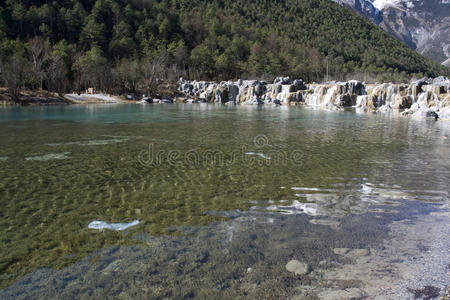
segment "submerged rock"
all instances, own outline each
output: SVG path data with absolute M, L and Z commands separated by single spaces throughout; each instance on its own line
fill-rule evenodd
M 370 254 L 370 251 L 368 249 L 364 249 L 364 248 L 362 249 L 354 249 L 348 252 L 348 255 L 352 257 L 357 257 L 366 256 Z
M 308 273 L 309 273 L 309 268 L 308 264 L 301 262 L 297 260 L 292 260 L 288 262 L 286 266 L 287 271 L 288 271 L 295 274 L 296 275 L 304 275 Z
M 428 110 L 427 112 L 426 110 L 425 117 L 430 118 L 438 119 L 439 118 L 438 114 L 434 111 L 432 110 Z
M 334 248 L 333 251 L 335 254 L 340 255 L 344 255 L 348 253 L 350 249 L 348 248 Z
M 356 288 L 347 288 L 349 289 L 341 290 L 327 290 L 322 292 L 318 294 L 319 298 L 319 299 L 326 300 L 353 300 L 362 299 L 364 298 L 364 294 L 360 289 Z
M 334 248 L 333 251 L 335 254 L 340 255 L 344 255 L 350 257 L 357 257 L 366 256 L 370 254 L 370 250 L 362 248 L 360 249 L 339 248 L 338 248 Z

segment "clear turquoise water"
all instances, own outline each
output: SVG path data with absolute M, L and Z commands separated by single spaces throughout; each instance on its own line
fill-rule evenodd
M 387 233 L 387 225 L 394 220 L 410 218 L 437 208 L 438 204 L 448 203 L 450 160 L 448 123 L 408 119 L 385 115 L 359 114 L 352 111 L 338 112 L 316 111 L 300 107 L 254 107 L 201 104 L 165 105 L 109 105 L 0 108 L 0 237 L 0 286 L 4 296 L 50 298 L 58 295 L 92 297 L 196 298 L 239 297 L 287 297 L 293 293 L 295 285 L 318 280 L 307 276 L 294 278 L 283 269 L 286 261 L 295 257 L 308 262 L 314 270 L 323 259 L 336 258 L 331 250 L 336 247 L 366 248 L 376 245 Z M 88 224 L 95 220 L 118 224 L 139 219 L 139 224 L 123 232 L 89 229 Z

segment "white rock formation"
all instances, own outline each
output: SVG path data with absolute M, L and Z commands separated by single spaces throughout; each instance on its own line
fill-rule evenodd
M 192 82 L 181 80 L 179 84 L 179 91 L 189 99 L 195 99 L 206 102 L 229 103 L 252 105 L 270 104 L 275 105 L 290 105 L 304 104 L 314 108 L 336 110 L 351 107 L 364 111 L 374 111 L 381 112 L 402 111 L 402 115 L 408 115 L 416 117 L 445 118 L 450 118 L 450 79 L 443 77 L 433 79 L 423 79 L 407 84 L 384 83 L 380 84 L 364 84 L 358 81 L 339 82 L 323 84 L 314 84 L 306 85 L 300 80 L 291 81 L 288 77 L 284 78 L 276 78 L 273 84 L 254 80 L 239 80 L 235 82 L 229 81 L 217 83 L 216 82 L 192 81 Z

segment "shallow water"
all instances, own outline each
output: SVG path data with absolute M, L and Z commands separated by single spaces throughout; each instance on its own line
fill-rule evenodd
M 289 297 L 300 294 L 298 286 L 311 286 L 310 297 L 314 297 L 327 285 L 318 269 L 333 270 L 350 261 L 332 252 L 334 248 L 375 249 L 387 238 L 395 221 L 420 219 L 422 215 L 447 210 L 450 176 L 449 123 L 415 120 L 387 115 L 358 114 L 353 111 L 339 112 L 317 111 L 300 107 L 253 107 L 204 104 L 174 105 L 102 105 L 8 108 L 0 108 L 0 233 L 0 288 L 0 297 L 33 297 L 49 298 L 61 295 L 88 298 L 102 295 L 111 297 L 186 298 L 248 297 L 252 298 Z M 136 220 L 140 222 L 124 231 L 89 229 L 88 225 L 94 221 L 126 224 Z M 308 275 L 296 276 L 286 271 L 285 266 L 291 258 L 308 263 L 312 271 Z M 332 288 L 362 288 L 362 282 L 347 282 L 345 286 L 337 282 Z

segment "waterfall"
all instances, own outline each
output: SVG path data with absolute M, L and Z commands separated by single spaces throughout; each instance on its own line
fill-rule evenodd
M 441 112 L 445 115 L 450 115 L 450 80 L 444 77 L 433 80 L 423 79 L 407 84 L 384 83 L 380 84 L 364 84 L 358 81 L 340 82 L 321 84 L 314 84 L 306 85 L 300 80 L 293 81 L 286 77 L 271 84 L 254 80 L 239 80 L 235 82 L 229 81 L 220 82 L 192 81 L 193 82 L 183 80 L 179 82 L 179 91 L 187 97 L 183 100 L 191 103 L 195 100 L 207 102 L 224 102 L 229 101 L 256 105 L 265 104 L 275 104 L 296 105 L 302 103 L 313 107 L 327 109 L 340 109 L 344 107 L 360 108 L 365 111 L 374 111 L 387 112 L 395 110 L 401 110 L 403 115 L 424 115 L 429 116 Z

